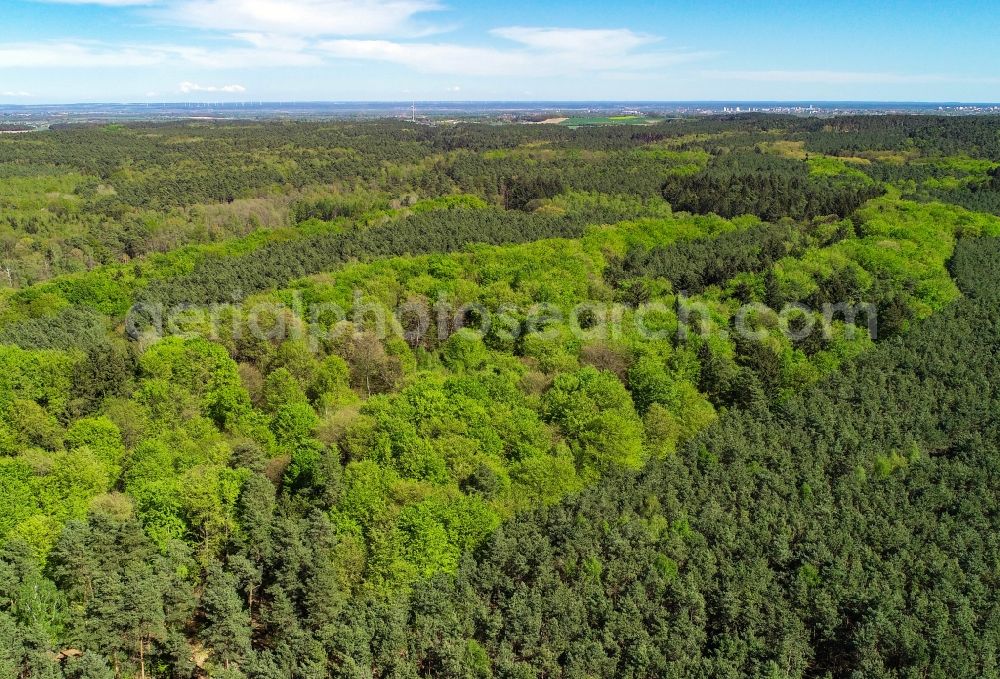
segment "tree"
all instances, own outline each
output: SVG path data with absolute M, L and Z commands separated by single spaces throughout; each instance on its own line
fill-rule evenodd
M 78 448 L 85 447 L 92 451 L 101 462 L 105 464 L 110 480 L 117 480 L 126 452 L 121 432 L 117 425 L 105 417 L 78 419 L 67 431 L 64 444 L 69 448 Z
M 280 444 L 285 446 L 294 447 L 302 444 L 311 438 L 313 430 L 319 424 L 319 419 L 312 407 L 306 402 L 293 402 L 278 408 L 272 419 L 272 428 Z
M 714 349 L 710 343 L 705 342 L 698 348 L 698 356 L 700 367 L 698 389 L 709 397 L 712 403 L 718 406 L 731 406 L 735 399 L 734 393 L 735 383 L 740 369 L 734 360 L 719 350 Z
M 265 409 L 273 414 L 285 407 L 308 404 L 308 400 L 304 391 L 299 383 L 287 368 L 282 367 L 275 370 L 268 375 L 265 381 L 263 392 Z
M 325 399 L 329 402 L 351 402 L 357 398 L 350 390 L 350 368 L 344 359 L 336 355 L 331 355 L 324 358 L 319 364 L 307 389 L 307 394 L 313 403 L 319 403 Z
M 115 675 L 104 658 L 92 652 L 86 652 L 78 657 L 66 659 L 63 675 L 66 679 L 114 679 Z
M 75 366 L 73 382 L 74 388 L 74 407 L 81 414 L 93 413 L 105 398 L 126 393 L 133 381 L 136 368 L 135 357 L 129 347 L 113 342 L 103 342 L 89 348 L 84 359 Z
M 208 646 L 221 661 L 227 671 L 233 663 L 239 664 L 250 651 L 251 632 L 250 617 L 238 593 L 236 578 L 224 569 L 220 563 L 213 562 L 206 570 L 204 590 L 201 597 L 201 615 L 204 621 L 202 635 Z
M 579 469 L 592 472 L 614 465 L 639 467 L 643 461 L 642 442 L 642 425 L 637 415 L 631 398 L 619 380 L 612 374 L 599 372 L 590 366 L 575 373 L 559 375 L 543 398 L 542 411 L 546 419 L 558 425 L 566 437 L 577 458 Z
M 382 393 L 391 390 L 399 379 L 402 371 L 399 360 L 387 353 L 384 346 L 374 334 L 365 332 L 354 335 L 348 347 L 347 360 L 351 368 L 351 385 L 368 395 Z
M 70 625 L 73 640 L 99 652 L 112 660 L 116 675 L 121 675 L 124 661 L 138 664 L 140 677 L 145 678 L 151 644 L 166 638 L 164 600 L 169 581 L 162 569 L 162 564 L 139 525 L 131 518 L 123 520 L 106 514 L 92 514 L 86 523 L 71 522 L 52 551 L 50 567 L 56 582 L 69 598 L 75 613 Z

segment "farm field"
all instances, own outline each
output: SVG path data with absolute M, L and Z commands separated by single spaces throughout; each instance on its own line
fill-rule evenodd
M 637 115 L 612 115 L 610 116 L 571 116 L 561 120 L 559 124 L 572 128 L 587 126 L 622 125 L 650 125 L 661 121 L 659 119 Z

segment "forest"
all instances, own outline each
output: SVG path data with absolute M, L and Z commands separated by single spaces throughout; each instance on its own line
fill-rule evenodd
M 224 679 L 630 677 L 1000 677 L 1000 118 L 887 115 L 816 118 L 744 114 L 586 127 L 381 120 L 80 124 L 0 137 L 0 677 L 23 679 Z

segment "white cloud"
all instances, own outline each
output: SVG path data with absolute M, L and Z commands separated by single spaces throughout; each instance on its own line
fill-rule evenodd
M 0 96 L 7 97 L 14 97 L 19 98 L 26 97 L 30 97 L 34 96 L 30 93 L 25 91 L 0 91 Z
M 233 33 L 233 37 L 249 43 L 255 47 L 263 49 L 271 49 L 293 51 L 300 51 L 304 49 L 308 46 L 308 41 L 298 37 L 271 33 L 247 32 Z
M 207 49 L 198 47 L 173 47 L 176 57 L 191 65 L 212 69 L 259 68 L 286 66 L 313 66 L 322 64 L 321 58 L 307 52 L 291 49 L 262 47 L 250 48 Z
M 117 7 L 137 6 L 154 4 L 158 0 L 42 0 L 40 1 L 56 4 L 62 4 L 85 5 L 83 4 Z
M 111 7 L 151 7 L 146 14 L 164 23 L 229 33 L 312 36 L 406 35 L 411 37 L 436 32 L 437 28 L 415 21 L 418 15 L 443 9 L 437 0 L 36 0 L 54 4 L 97 5 Z
M 116 44 L 70 40 L 45 43 L 0 43 L 0 68 L 92 68 L 168 66 L 193 66 L 206 69 L 225 69 L 320 66 L 337 59 L 386 62 L 424 73 L 463 76 L 527 77 L 614 74 L 618 77 L 643 77 L 657 69 L 705 58 L 710 53 L 669 50 L 658 46 L 659 37 L 624 29 L 588 29 L 553 27 L 507 26 L 488 31 L 497 45 L 422 40 L 434 27 L 420 26 L 421 15 L 443 9 L 438 0 L 91 0 L 97 4 L 118 5 L 144 4 L 156 5 L 143 14 L 166 23 L 200 29 L 229 41 L 212 47 L 159 44 Z M 81 3 L 89 0 L 41 0 L 45 1 Z
M 428 27 L 421 27 L 415 20 L 416 15 L 441 9 L 435 0 L 174 0 L 155 12 L 156 16 L 170 23 L 231 33 L 312 36 L 413 35 L 426 34 Z
M 163 62 L 166 55 L 160 50 L 153 48 L 121 46 L 110 47 L 96 44 L 64 41 L 45 43 L 12 43 L 0 44 L 0 68 L 56 67 L 60 68 L 73 67 L 148 66 Z
M 185 81 L 179 84 L 178 88 L 180 92 L 186 94 L 199 92 L 226 93 L 241 93 L 246 92 L 246 88 L 242 85 L 236 84 L 217 86 L 208 85 L 208 86 Z
M 496 29 L 491 34 L 516 42 L 518 46 L 501 48 L 442 43 L 342 39 L 321 41 L 318 48 L 333 57 L 350 59 L 382 61 L 403 65 L 425 73 L 486 76 L 516 76 L 523 77 L 601 73 L 641 72 L 706 58 L 711 53 L 639 49 L 656 41 L 653 37 L 634 33 L 625 29 L 601 30 L 511 27 Z
M 259 48 L 231 48 L 217 49 L 172 45 L 111 45 L 100 43 L 63 41 L 40 43 L 0 43 L 0 68 L 131 68 L 173 64 L 184 64 L 208 69 L 255 68 L 278 66 L 308 66 L 323 63 L 317 56 L 295 50 Z
M 473 47 L 444 43 L 402 43 L 383 40 L 345 40 L 324 41 L 318 44 L 319 49 L 333 57 L 351 59 L 389 62 L 408 66 L 423 72 L 448 74 L 459 73 L 474 75 L 505 75 L 522 70 L 528 65 L 522 55 L 508 53 L 490 48 Z
M 634 33 L 626 29 L 596 29 L 546 28 L 513 26 L 492 29 L 491 34 L 537 49 L 566 52 L 598 51 L 602 53 L 614 53 L 623 54 L 642 46 L 659 41 L 658 37 Z

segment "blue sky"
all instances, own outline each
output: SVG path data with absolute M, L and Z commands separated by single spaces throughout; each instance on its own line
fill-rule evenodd
M 445 0 L 0 0 L 0 103 L 121 101 L 444 100 L 839 100 L 1000 101 L 1000 14 L 994 1 L 850 0 L 835 2 L 679 0 L 659 3 L 604 0 L 484 2 Z

